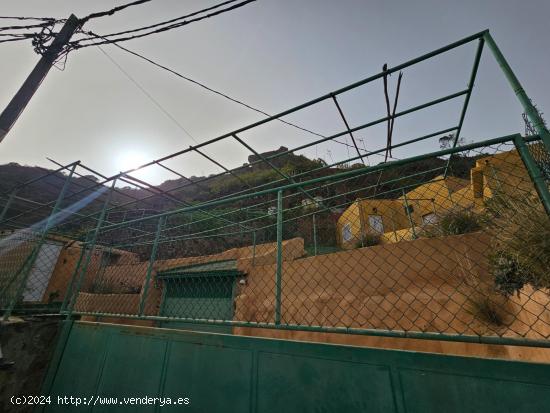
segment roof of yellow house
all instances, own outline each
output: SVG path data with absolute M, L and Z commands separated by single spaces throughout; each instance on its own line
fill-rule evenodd
M 432 179 L 432 180 L 425 183 L 406 193 L 407 198 L 411 199 L 420 198 L 430 198 L 435 196 L 440 190 L 444 188 L 452 193 L 456 192 L 470 185 L 470 181 L 465 179 L 451 176 L 444 177 L 443 175 L 439 175 Z M 398 199 L 404 199 L 403 196 Z
M 476 160 L 476 167 L 482 167 L 489 163 L 497 163 L 495 164 L 503 163 L 513 165 L 522 162 L 517 151 L 512 149 L 511 151 L 507 151 L 483 157 Z

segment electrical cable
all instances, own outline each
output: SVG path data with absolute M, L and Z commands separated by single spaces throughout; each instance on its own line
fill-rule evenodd
M 182 16 L 173 19 L 147 26 L 142 27 L 140 28 L 127 30 L 119 32 L 107 34 L 102 36 L 102 37 L 106 38 L 124 34 L 126 34 L 146 30 L 161 26 L 166 24 L 173 23 L 177 21 L 210 11 L 228 4 L 235 2 L 239 0 L 228 0 L 223 2 L 207 8 Z
M 121 72 L 160 110 L 171 120 L 190 138 L 197 144 L 199 143 L 195 137 L 184 127 L 179 123 L 177 119 L 166 110 L 151 94 L 118 63 L 100 46 L 98 46 L 99 49 Z
M 244 6 L 249 3 L 256 1 L 257 0 L 246 0 L 232 6 L 192 19 L 183 21 L 159 28 L 155 30 L 131 36 L 121 37 L 123 38 L 108 39 L 98 43 L 81 43 L 90 40 L 93 38 L 88 38 L 80 39 L 69 44 L 71 49 L 77 49 L 87 47 L 119 42 L 131 40 L 170 30 L 196 22 L 228 12 Z M 193 13 L 195 14 L 202 13 L 206 9 Z
M 180 73 L 151 59 L 146 57 L 141 54 L 127 48 L 116 43 L 111 43 L 120 49 L 141 59 L 180 78 L 192 83 L 210 92 L 218 95 L 228 100 L 238 104 L 244 107 L 268 117 L 272 117 L 269 113 L 260 109 L 212 88 L 202 83 Z M 278 121 L 282 123 L 315 136 L 322 138 L 326 138 L 326 136 L 320 133 L 311 130 L 291 122 L 279 118 Z M 348 147 L 355 147 L 347 143 L 334 139 L 332 141 Z M 86 33 L 97 38 L 102 38 L 102 36 L 89 31 Z M 358 149 L 368 154 L 368 150 L 361 148 Z M 390 157 L 394 160 L 399 158 Z
M 91 19 L 98 18 L 106 16 L 111 16 L 119 11 L 120 11 L 129 7 L 141 4 L 152 1 L 153 0 L 139 0 L 119 6 L 113 8 L 107 11 L 93 13 L 81 19 L 81 23 L 83 24 L 89 20 Z
M 0 19 L 19 20 L 34 20 L 53 21 L 59 21 L 58 19 L 50 17 L 36 17 L 16 16 L 0 16 Z

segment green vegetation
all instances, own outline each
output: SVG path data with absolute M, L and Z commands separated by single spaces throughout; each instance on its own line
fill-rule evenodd
M 464 234 L 481 230 L 482 226 L 480 217 L 471 211 L 467 210 L 452 210 L 441 216 L 437 222 L 432 224 L 427 225 L 421 230 L 419 235 L 425 237 L 433 237 Z
M 501 307 L 494 301 L 490 297 L 484 296 L 478 296 L 473 298 L 469 298 L 468 301 L 469 307 L 467 311 L 478 319 L 492 325 L 501 326 L 505 324 L 503 316 Z
M 508 196 L 504 197 L 499 197 L 488 205 L 487 226 L 495 241 L 495 251 L 490 260 L 496 287 L 503 294 L 507 296 L 518 293 L 526 284 L 536 289 L 550 289 L 550 219 L 537 197 L 534 193 L 531 197 L 516 199 Z
M 505 309 L 508 303 L 508 298 L 501 295 L 489 281 L 480 276 L 476 269 L 471 259 L 467 254 L 463 256 L 456 254 L 456 258 L 463 277 L 464 283 L 468 288 L 466 306 L 466 311 L 482 322 L 494 326 L 502 326 L 506 324 L 507 314 Z
M 367 247 L 378 245 L 380 244 L 380 235 L 376 234 L 367 233 L 360 239 L 356 242 L 355 246 L 356 248 Z

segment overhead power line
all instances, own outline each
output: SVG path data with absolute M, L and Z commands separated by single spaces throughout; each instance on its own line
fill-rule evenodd
M 42 54 L 48 47 L 48 43 L 58 34 L 52 30 L 60 20 L 51 20 L 40 24 L 23 26 L 8 26 L 0 27 L 0 37 L 4 37 L 0 42 L 1 43 L 25 40 L 32 40 L 36 52 Z M 11 29 L 11 32 L 7 33 L 4 32 Z M 38 31 L 35 29 L 41 29 Z
M 242 101 L 210 87 L 201 82 L 197 81 L 151 59 L 144 56 L 143 55 L 116 43 L 112 43 L 114 46 L 147 62 L 178 77 L 196 85 L 208 91 L 251 110 L 261 114 L 267 117 L 272 117 L 269 113 Z M 321 138 L 326 138 L 327 136 L 291 122 L 278 118 L 277 121 L 302 131 Z M 333 138 L 333 142 L 349 147 L 355 147 L 345 142 L 343 142 Z M 97 38 L 102 38 L 104 37 L 89 31 L 86 33 Z M 368 155 L 368 150 L 361 148 L 357 149 L 363 151 Z M 190 136 L 188 132 L 183 128 L 184 131 Z M 173 120 L 174 120 L 171 115 L 167 114 Z M 157 106 L 158 106 L 158 102 L 154 102 Z M 136 81 L 131 79 L 134 83 Z
M 173 19 L 147 26 L 142 27 L 140 28 L 122 31 L 101 36 L 104 38 L 107 38 L 120 35 L 132 33 L 145 30 L 150 29 L 172 23 L 204 13 L 215 9 L 229 4 L 234 3 L 239 0 L 228 0 L 221 3 L 216 4 L 210 7 L 182 16 Z
M 21 30 L 35 28 L 41 28 L 50 26 L 52 23 L 57 22 L 54 20 L 52 21 L 48 21 L 41 23 L 30 25 L 24 25 L 6 26 L 0 27 L 0 32 L 6 31 L 9 30 Z
M 34 17 L 14 16 L 0 16 L 0 19 L 17 20 L 36 20 L 51 21 L 55 21 L 58 19 L 51 17 Z
M 30 38 L 25 36 L 24 37 L 14 36 L 16 37 L 11 37 L 7 39 L 4 39 L 0 40 L 0 43 L 4 43 L 18 41 L 27 40 Z
M 199 143 L 193 135 L 166 109 L 134 78 L 117 62 L 100 46 L 98 46 L 99 49 L 119 70 L 126 77 L 160 110 L 173 122 L 190 138 L 196 143 Z
M 246 0 L 236 4 L 232 5 L 228 7 L 220 9 L 204 15 L 187 20 L 179 21 L 175 23 L 166 25 L 170 21 L 159 23 L 162 27 L 143 33 L 139 33 L 131 36 L 119 37 L 111 39 L 106 39 L 100 42 L 83 43 L 95 39 L 94 37 L 80 39 L 70 43 L 70 48 L 75 49 L 86 47 L 119 42 L 131 40 L 170 30 L 219 15 L 236 9 L 244 6 L 257 0 Z M 220 7 L 225 2 L 218 5 L 192 13 L 193 16 L 204 13 L 209 10 Z M 147 30 L 147 28 L 140 28 L 135 31 L 140 31 Z M 186 17 L 182 15 L 181 19 L 185 19 Z
M 81 19 L 81 23 L 83 24 L 89 20 L 91 19 L 98 18 L 106 16 L 110 16 L 120 11 L 129 7 L 145 3 L 152 1 L 153 0 L 138 0 L 119 6 L 115 7 L 109 10 L 101 12 L 96 12 L 89 15 Z

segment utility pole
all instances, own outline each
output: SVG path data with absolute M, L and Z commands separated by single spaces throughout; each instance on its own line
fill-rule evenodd
M 72 13 L 60 31 L 56 36 L 48 49 L 41 58 L 23 84 L 4 110 L 0 115 L 0 143 L 10 130 L 44 79 L 66 44 L 80 25 L 80 20 Z

